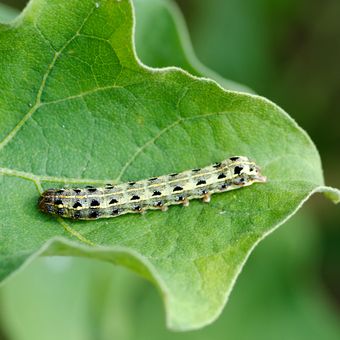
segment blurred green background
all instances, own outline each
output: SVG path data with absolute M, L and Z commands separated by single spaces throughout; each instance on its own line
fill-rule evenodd
M 163 307 L 157 291 L 149 284 L 128 271 L 108 264 L 82 259 L 57 258 L 39 259 L 16 276 L 0 289 L 0 339 L 21 340 L 59 339 L 86 340 L 116 339 L 120 340 L 155 339 L 340 339 L 340 209 L 318 194 L 313 197 L 294 218 L 261 243 L 251 256 L 235 287 L 228 304 L 218 320 L 203 330 L 186 333 L 173 333 L 166 330 Z M 184 14 L 196 54 L 201 61 L 224 77 L 244 84 L 280 105 L 308 132 L 319 149 L 323 162 L 327 185 L 340 188 L 340 111 L 338 101 L 340 90 L 340 0 L 178 0 L 178 4 Z M 2 0 L 8 4 L 19 9 L 26 5 L 24 0 Z

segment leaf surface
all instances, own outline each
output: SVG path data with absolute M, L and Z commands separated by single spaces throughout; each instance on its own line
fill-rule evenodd
M 126 266 L 152 281 L 160 290 L 165 303 L 168 327 L 179 330 L 199 328 L 215 319 L 223 308 L 237 276 L 251 251 L 260 240 L 291 216 L 312 193 L 318 191 L 327 192 L 334 201 L 339 201 L 339 191 L 324 186 L 321 165 L 317 150 L 305 132 L 280 108 L 262 97 L 224 90 L 213 81 L 197 78 L 177 68 L 152 69 L 141 64 L 135 54 L 133 39 L 133 5 L 127 0 L 80 1 L 76 0 L 33 0 L 14 22 L 0 27 L 0 275 L 3 280 L 37 255 L 70 255 L 91 257 Z M 245 155 L 256 160 L 268 178 L 268 183 L 214 196 L 209 206 L 195 200 L 189 208 L 171 207 L 167 213 L 151 212 L 144 216 L 128 215 L 113 219 L 84 222 L 65 221 L 41 214 L 36 205 L 40 193 L 49 187 L 72 186 L 136 180 L 207 165 L 236 154 Z

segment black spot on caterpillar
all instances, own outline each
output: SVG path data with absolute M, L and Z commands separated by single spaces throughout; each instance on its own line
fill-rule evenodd
M 93 199 L 90 204 L 91 207 L 99 207 L 100 206 L 100 202 L 98 200 L 94 199 Z
M 82 206 L 82 204 L 78 201 L 75 203 L 74 202 L 73 208 L 75 209 L 83 207 Z
M 119 214 L 119 210 L 117 209 L 113 209 L 112 211 L 112 215 L 118 215 Z
M 56 199 L 54 203 L 56 203 L 54 204 L 58 206 L 63 205 L 63 203 L 61 199 L 57 199 L 57 201 Z
M 96 219 L 100 217 L 100 215 L 99 211 L 95 210 L 94 211 L 90 211 L 90 212 L 88 216 L 90 219 Z
M 196 186 L 205 185 L 206 183 L 206 181 L 204 180 L 199 180 L 196 184 Z
M 235 174 L 239 175 L 243 169 L 244 168 L 240 166 L 236 166 L 234 169 L 234 174 Z
M 202 198 L 205 202 L 209 202 L 211 194 L 237 189 L 258 182 L 266 182 L 266 178 L 261 175 L 260 169 L 254 162 L 243 156 L 234 156 L 222 162 L 216 163 L 200 169 L 196 168 L 179 173 L 150 178 L 146 180 L 125 183 L 114 185 L 108 184 L 100 188 L 89 186 L 82 188 L 59 188 L 46 190 L 39 199 L 39 209 L 46 213 L 73 219 L 88 220 L 113 217 L 128 213 L 140 213 L 149 209 L 160 209 L 165 211 L 169 205 L 181 204 L 188 205 L 191 199 Z

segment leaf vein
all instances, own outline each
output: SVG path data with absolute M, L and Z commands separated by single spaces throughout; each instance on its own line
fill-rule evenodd
M 65 230 L 67 232 L 76 238 L 83 243 L 84 243 L 91 246 L 96 246 L 96 244 L 86 238 L 81 234 L 69 226 L 62 218 L 58 217 L 57 220 L 63 227 Z
M 93 13 L 96 7 L 94 5 L 92 9 L 82 23 L 77 31 L 60 49 L 60 50 L 55 52 L 53 58 L 51 62 L 48 66 L 46 71 L 43 77 L 35 99 L 35 103 L 32 107 L 24 116 L 18 123 L 10 132 L 0 143 L 0 151 L 13 139 L 23 126 L 37 110 L 41 105 L 41 98 L 45 88 L 47 80 L 53 69 L 58 59 L 62 53 L 69 45 L 80 33 L 86 23 L 90 17 Z

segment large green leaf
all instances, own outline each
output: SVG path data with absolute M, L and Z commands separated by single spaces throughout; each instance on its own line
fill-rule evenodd
M 261 97 L 224 90 L 212 81 L 196 78 L 179 69 L 154 70 L 141 65 L 134 52 L 132 7 L 129 1 L 32 0 L 22 15 L 9 25 L 3 25 L 0 30 L 0 174 L 0 277 L 5 278 L 37 255 L 74 255 L 92 257 L 127 266 L 150 280 L 159 287 L 165 303 L 168 326 L 175 329 L 191 329 L 200 327 L 214 320 L 223 308 L 237 276 L 250 252 L 260 240 L 291 216 L 312 193 L 318 191 L 327 192 L 335 202 L 340 198 L 339 191 L 324 186 L 320 161 L 317 151 L 309 138 L 288 115 L 274 104 Z M 242 154 L 255 159 L 269 179 L 268 183 L 213 197 L 210 205 L 193 202 L 190 208 L 172 207 L 167 213 L 151 212 L 144 216 L 124 216 L 109 220 L 89 222 L 66 221 L 43 215 L 35 207 L 41 190 L 54 186 L 92 184 L 139 179 L 205 165 L 234 154 Z

